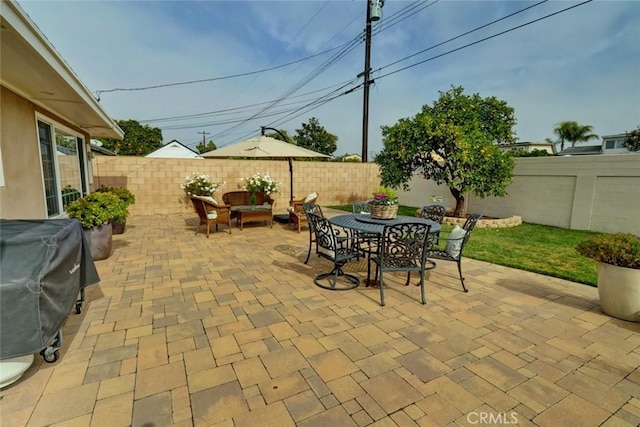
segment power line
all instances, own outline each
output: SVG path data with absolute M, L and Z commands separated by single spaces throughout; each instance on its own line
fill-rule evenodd
M 139 91 L 169 87 L 214 81 L 223 80 L 247 76 L 266 72 L 282 68 L 323 55 L 330 52 L 341 48 L 344 46 L 349 44 L 350 42 L 328 49 L 324 51 L 295 60 L 290 62 L 267 68 L 259 70 L 218 77 L 180 82 L 169 83 L 142 87 L 126 88 L 115 88 L 103 90 L 97 90 L 95 93 L 99 102 L 101 93 L 107 93 L 121 91 Z
M 566 8 L 544 16 L 525 23 L 500 32 L 467 44 L 421 61 L 377 77 L 378 80 L 386 77 L 433 60 L 475 45 L 502 35 L 548 18 L 589 3 L 594 0 L 587 0 L 583 2 Z M 391 64 L 380 68 L 375 71 L 380 71 L 385 68 L 393 64 Z M 409 57 L 415 56 L 414 54 Z M 398 63 L 399 61 L 394 62 Z

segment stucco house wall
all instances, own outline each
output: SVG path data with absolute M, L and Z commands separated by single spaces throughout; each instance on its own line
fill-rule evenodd
M 122 138 L 123 132 L 107 114 L 62 58 L 17 3 L 1 0 L 0 23 L 2 27 L 2 36 L 0 40 L 0 61 L 2 68 L 0 81 L 0 217 L 8 219 L 44 219 L 48 217 L 64 217 L 61 207 L 62 197 L 58 198 L 58 213 L 48 215 L 38 130 L 38 120 L 52 132 L 50 145 L 56 147 L 56 131 L 64 132 L 73 142 L 81 138 L 84 144 L 84 153 L 76 155 L 63 155 L 65 151 L 52 148 L 56 154 L 53 168 L 59 197 L 63 186 L 73 183 L 64 179 L 72 171 L 76 171 L 73 186 L 79 190 L 81 163 L 83 164 L 85 181 L 89 183 L 87 154 L 91 136 Z

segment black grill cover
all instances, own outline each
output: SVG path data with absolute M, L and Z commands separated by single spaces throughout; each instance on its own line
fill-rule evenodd
M 0 360 L 38 352 L 48 346 L 60 330 L 75 304 L 80 290 L 86 286 L 96 283 L 100 280 L 82 230 L 81 222 L 74 219 L 53 219 L 49 220 L 0 220 Z

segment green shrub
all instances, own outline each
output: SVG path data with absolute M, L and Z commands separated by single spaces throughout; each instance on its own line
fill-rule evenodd
M 127 204 L 117 196 L 110 192 L 95 192 L 70 203 L 66 206 L 66 212 L 68 216 L 79 220 L 84 228 L 90 228 L 103 225 L 110 222 L 123 222 L 128 215 Z
M 578 253 L 598 261 L 605 263 L 628 268 L 640 269 L 640 237 L 629 233 L 618 233 L 616 234 L 599 234 L 579 243 L 575 248 Z
M 135 195 L 131 191 L 126 188 L 122 187 L 107 187 L 102 185 L 94 191 L 99 192 L 107 192 L 112 193 L 118 197 L 127 204 L 127 206 L 135 203 Z

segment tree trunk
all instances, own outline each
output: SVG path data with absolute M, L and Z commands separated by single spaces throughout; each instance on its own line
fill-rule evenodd
M 450 188 L 451 193 L 456 200 L 456 206 L 453 214 L 455 218 L 456 217 L 464 217 L 466 213 L 465 200 L 464 196 L 462 192 L 454 188 Z

